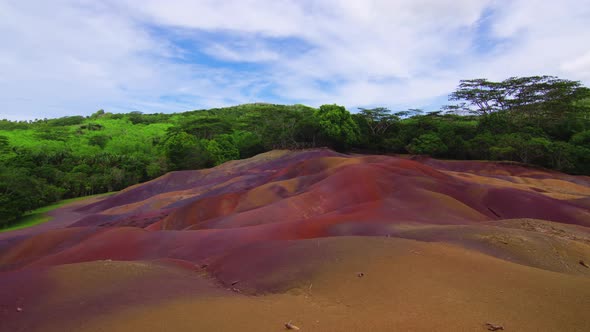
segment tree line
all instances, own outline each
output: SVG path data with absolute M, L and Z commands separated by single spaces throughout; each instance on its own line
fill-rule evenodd
M 251 104 L 174 114 L 110 113 L 100 110 L 90 116 L 77 116 L 29 121 L 0 120 L 0 226 L 11 224 L 26 212 L 61 199 L 119 190 L 134 184 L 152 179 L 170 171 L 211 167 L 231 160 L 245 158 L 274 149 L 298 149 L 325 146 L 344 152 L 352 150 L 363 152 L 424 154 L 439 158 L 483 160 L 504 160 L 536 165 L 570 173 L 590 175 L 590 90 L 577 82 L 549 76 L 511 78 L 496 83 L 485 79 L 463 80 L 448 99 L 456 104 L 446 106 L 440 111 L 426 113 L 416 109 L 394 112 L 386 108 L 362 108 L 353 113 L 338 105 L 322 105 L 318 109 L 302 105 Z

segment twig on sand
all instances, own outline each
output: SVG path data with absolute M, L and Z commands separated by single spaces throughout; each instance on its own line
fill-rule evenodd
M 285 324 L 285 328 L 289 330 L 300 330 L 300 328 L 294 325 L 290 322 L 286 323 Z
M 487 322 L 485 325 L 489 331 L 495 331 L 504 330 L 504 327 L 502 325 L 498 325 Z

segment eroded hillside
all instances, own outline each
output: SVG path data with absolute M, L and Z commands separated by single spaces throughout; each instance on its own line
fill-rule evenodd
M 30 228 L 0 234 L 0 331 L 47 331 L 212 330 L 277 331 L 288 321 L 306 331 L 487 330 L 486 323 L 503 326 L 507 331 L 590 331 L 587 313 L 590 309 L 590 178 L 509 164 L 340 154 L 324 149 L 300 151 L 274 151 L 206 170 L 173 172 L 149 182 L 134 186 L 112 196 L 71 205 L 53 212 L 53 221 Z

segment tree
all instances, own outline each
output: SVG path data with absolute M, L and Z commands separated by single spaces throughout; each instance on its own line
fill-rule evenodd
M 95 136 L 91 136 L 88 140 L 89 144 L 92 145 L 100 147 L 102 149 L 104 149 L 108 142 L 110 141 L 111 137 L 107 135 L 93 135 Z
M 505 109 L 504 96 L 504 88 L 502 83 L 492 82 L 482 78 L 478 79 L 461 80 L 458 87 L 449 97 L 449 101 L 459 101 L 462 103 L 450 107 L 456 110 L 463 110 L 481 115 L 486 115 L 499 110 Z
M 8 152 L 10 147 L 8 137 L 1 135 L 0 136 L 0 153 L 4 154 Z
M 585 147 L 590 149 L 590 130 L 586 130 L 577 133 L 573 135 L 570 141 L 572 144 Z
M 97 112 L 93 113 L 90 117 L 92 119 L 96 119 L 101 117 L 105 115 L 105 111 L 103 109 L 99 109 Z
M 202 168 L 211 165 L 211 159 L 207 147 L 195 137 L 184 132 L 180 132 L 167 138 L 164 143 L 164 149 L 168 162 L 173 170 L 194 169 Z
M 517 111 L 521 112 L 542 111 L 562 111 L 566 109 L 571 109 L 575 101 L 590 97 L 590 89 L 583 87 L 580 82 L 561 79 L 553 76 L 531 76 L 529 77 L 512 77 L 500 82 L 492 82 L 485 79 L 479 79 L 461 80 L 457 89 L 449 95 L 449 101 L 460 101 L 458 105 L 451 106 L 451 108 L 463 110 L 480 115 L 486 115 L 500 111 Z
M 513 132 L 518 130 L 518 124 L 514 123 L 511 118 L 507 112 L 496 112 L 483 117 L 478 117 L 477 128 L 478 132 L 487 132 L 495 134 L 500 134 Z
M 47 126 L 48 127 L 43 127 L 38 129 L 35 135 L 37 139 L 43 140 L 47 140 L 60 141 L 64 142 L 68 140 L 70 134 L 69 130 L 65 127 L 60 127 L 56 128 Z
M 387 150 L 389 145 L 385 143 L 388 134 L 389 134 L 396 128 L 400 119 L 397 115 L 393 115 L 389 109 L 381 107 L 371 109 L 359 108 L 360 112 L 352 115 L 353 119 L 358 125 L 360 132 L 360 138 L 357 144 L 376 151 L 383 150 Z
M 497 143 L 497 139 L 494 135 L 489 132 L 482 132 L 467 142 L 467 147 L 469 154 L 469 158 L 474 159 L 497 159 L 492 156 L 490 149 Z
M 381 107 L 371 109 L 359 108 L 360 112 L 359 113 L 365 120 L 372 135 L 377 136 L 383 135 L 393 124 L 399 120 L 399 116 L 393 115 L 389 109 Z
M 218 135 L 232 132 L 231 131 L 231 124 L 221 117 L 213 115 L 198 115 L 200 116 L 193 117 L 183 120 L 179 127 L 180 130 L 193 135 L 201 139 L 211 139 Z
M 448 149 L 448 148 L 436 133 L 427 133 L 420 136 L 412 140 L 412 142 L 408 145 L 407 149 L 410 153 L 415 154 L 422 154 L 436 156 L 445 153 Z
M 556 169 L 562 171 L 570 171 L 575 169 L 575 161 L 576 147 L 566 142 L 556 141 L 558 142 L 553 142 L 548 146 L 549 154 L 551 161 L 551 166 Z
M 134 112 L 130 112 L 128 116 L 129 120 L 132 124 L 137 124 L 142 123 L 143 116 L 142 118 L 143 113 L 139 111 L 132 111 Z
M 239 152 L 239 158 L 248 158 L 258 154 L 264 152 L 264 148 L 263 143 L 260 137 L 253 133 L 248 131 L 237 130 L 231 134 L 231 138 Z
M 216 139 L 208 141 L 206 147 L 207 151 L 213 160 L 215 165 L 219 165 L 227 161 L 239 159 L 240 153 L 237 147 L 233 141 L 232 136 L 228 135 L 219 135 Z
M 541 137 L 533 137 L 529 135 L 521 133 L 512 133 L 499 136 L 494 147 L 490 148 L 498 159 L 506 159 L 519 161 L 523 163 L 533 163 L 536 159 L 541 158 L 547 155 L 550 147 L 550 142 L 547 138 Z
M 359 129 L 357 124 L 353 120 L 350 113 L 342 106 L 340 106 L 333 104 L 335 105 L 323 105 L 313 114 L 318 123 L 320 131 L 327 143 L 336 149 L 340 150 L 344 150 L 356 143 L 359 139 Z
M 57 187 L 49 185 L 44 181 L 30 174 L 27 169 L 0 166 L 0 226 L 6 226 L 12 221 L 20 217 L 25 213 L 58 199 L 62 193 Z

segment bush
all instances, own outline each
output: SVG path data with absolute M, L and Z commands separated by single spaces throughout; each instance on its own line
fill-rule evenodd
M 443 154 L 447 152 L 448 148 L 436 133 L 427 133 L 413 139 L 411 143 L 406 147 L 409 152 L 413 154 L 423 154 L 428 155 L 435 156 Z

